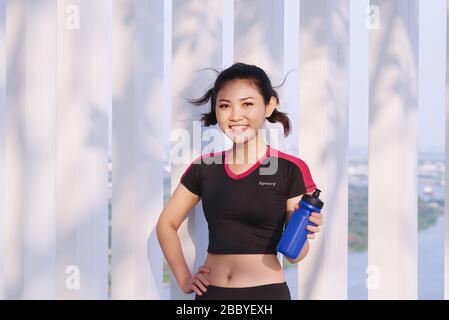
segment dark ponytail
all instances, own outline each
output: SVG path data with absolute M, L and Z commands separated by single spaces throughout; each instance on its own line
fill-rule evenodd
M 234 64 L 220 73 L 217 69 L 210 68 L 218 74 L 217 78 L 213 87 L 207 90 L 203 96 L 197 99 L 188 99 L 188 102 L 197 106 L 205 104 L 211 99 L 211 111 L 208 113 L 202 114 L 201 120 L 204 126 L 208 126 L 217 124 L 216 113 L 215 115 L 216 100 L 218 93 L 225 85 L 229 81 L 236 79 L 246 79 L 252 81 L 260 93 L 263 97 L 265 105 L 269 104 L 271 97 L 275 96 L 278 106 L 279 104 L 279 97 L 277 92 L 274 88 L 282 86 L 285 81 L 286 77 L 280 86 L 276 87 L 272 87 L 271 82 L 264 70 L 256 66 L 242 63 L 234 63 Z M 291 123 L 286 113 L 278 111 L 276 107 L 271 115 L 266 119 L 271 123 L 280 122 L 284 129 L 284 135 L 285 137 L 289 135 L 291 131 Z

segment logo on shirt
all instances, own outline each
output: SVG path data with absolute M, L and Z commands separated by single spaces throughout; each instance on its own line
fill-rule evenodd
M 265 186 L 269 187 L 273 187 L 275 186 L 275 182 L 267 182 L 259 181 L 258 185 L 263 187 Z

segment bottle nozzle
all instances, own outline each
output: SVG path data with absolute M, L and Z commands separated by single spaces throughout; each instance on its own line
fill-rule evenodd
M 312 194 L 313 195 L 307 194 L 305 194 L 302 199 L 301 201 L 303 201 L 307 202 L 311 205 L 319 209 L 321 209 L 322 208 L 324 204 L 320 198 L 319 200 L 319 197 L 321 190 L 317 189 L 316 188 Z

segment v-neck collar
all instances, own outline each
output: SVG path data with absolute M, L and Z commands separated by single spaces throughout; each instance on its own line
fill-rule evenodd
M 250 168 L 243 172 L 238 174 L 232 172 L 227 161 L 226 152 L 225 150 L 224 155 L 224 168 L 227 175 L 231 178 L 235 180 L 238 180 L 243 178 L 247 176 L 258 168 L 263 161 L 270 155 L 270 150 L 271 148 L 269 144 L 267 144 L 267 149 L 264 155 L 253 164 Z

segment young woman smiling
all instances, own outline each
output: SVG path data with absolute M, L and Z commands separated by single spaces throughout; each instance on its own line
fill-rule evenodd
M 217 124 L 233 143 L 232 148 L 221 152 L 202 155 L 190 164 L 182 176 L 179 184 L 160 215 L 157 225 L 157 235 L 165 257 L 179 286 L 184 293 L 196 293 L 195 299 L 280 299 L 291 300 L 290 292 L 277 254 L 276 247 L 292 213 L 298 208 L 298 202 L 306 192 L 311 194 L 316 188 L 308 167 L 301 159 L 275 149 L 265 142 L 260 132 L 266 120 L 283 124 L 285 137 L 290 133 L 290 122 L 286 114 L 276 110 L 280 100 L 265 71 L 254 65 L 236 63 L 218 75 L 214 85 L 199 99 L 189 101 L 197 106 L 211 101 L 211 110 L 201 118 L 205 126 Z M 208 254 L 202 266 L 192 275 L 185 260 L 177 230 L 188 213 L 201 199 L 209 231 Z M 322 215 L 315 213 L 309 218 L 315 225 L 307 227 L 310 232 L 308 238 L 313 239 L 323 221 Z M 310 247 L 307 241 L 296 261 L 286 258 L 292 263 L 299 263 L 307 254 Z

